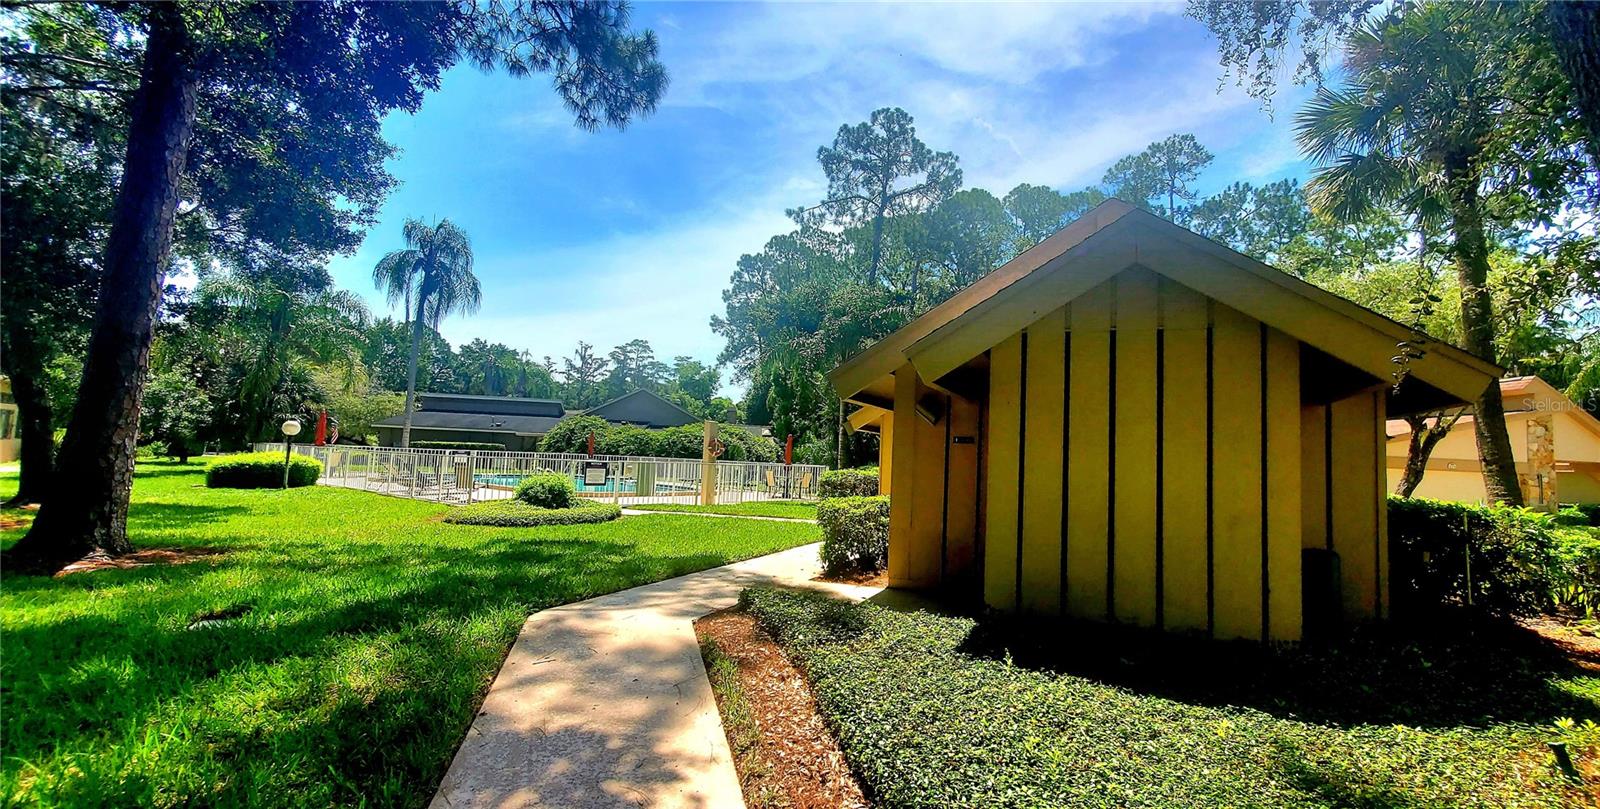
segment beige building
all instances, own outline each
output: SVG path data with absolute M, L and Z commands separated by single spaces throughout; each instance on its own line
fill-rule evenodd
M 18 407 L 13 396 L 9 377 L 0 375 L 0 464 L 16 461 L 20 454 L 20 440 L 17 436 L 18 424 Z
M 1505 403 L 1507 427 L 1526 504 L 1531 506 L 1561 503 L 1600 503 L 1600 420 L 1535 375 L 1502 379 L 1501 388 Z M 1434 448 L 1415 496 L 1433 499 L 1466 502 L 1482 502 L 1486 497 L 1472 420 L 1470 414 L 1462 417 Z M 1400 483 L 1408 453 L 1410 429 L 1405 420 L 1387 420 L 1387 459 L 1389 487 L 1392 492 Z

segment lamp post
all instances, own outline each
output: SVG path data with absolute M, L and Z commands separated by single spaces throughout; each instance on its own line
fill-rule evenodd
M 301 424 L 297 419 L 291 418 L 284 421 L 281 426 L 281 431 L 285 437 L 285 459 L 283 479 L 283 488 L 287 489 L 289 485 L 291 442 L 293 436 L 297 435 L 301 430 Z

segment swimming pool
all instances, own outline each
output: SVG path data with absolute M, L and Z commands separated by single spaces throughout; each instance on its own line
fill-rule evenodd
M 637 480 L 631 477 L 626 477 L 619 479 L 611 478 L 601 485 L 588 484 L 580 477 L 573 478 L 576 489 L 581 492 L 631 493 L 637 492 Z M 493 486 L 515 487 L 526 476 L 515 474 L 476 474 L 473 479 L 479 484 Z M 655 487 L 658 492 L 673 492 L 694 491 L 695 487 L 690 485 L 657 481 Z

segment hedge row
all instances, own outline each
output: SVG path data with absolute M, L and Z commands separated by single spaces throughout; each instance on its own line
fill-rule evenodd
M 1389 501 L 1391 592 L 1397 615 L 1423 613 L 1438 605 L 1472 605 L 1475 609 L 1500 615 L 1537 615 L 1568 608 L 1593 614 L 1600 609 L 1600 540 L 1590 528 L 1570 526 L 1571 518 L 1525 509 L 1392 497 Z
M 862 468 L 831 470 L 823 472 L 819 479 L 818 494 L 819 498 L 846 497 L 867 497 L 879 495 L 879 470 L 876 466 Z
M 823 539 L 819 553 L 825 569 L 830 575 L 850 571 L 873 572 L 883 569 L 887 562 L 889 525 L 889 499 L 886 495 L 865 497 L 834 497 L 821 500 L 817 507 L 817 521 L 822 530 Z
M 601 523 L 621 517 L 621 508 L 614 504 L 595 501 L 581 501 L 576 506 L 552 509 L 533 506 L 515 498 L 477 503 L 452 509 L 444 518 L 445 523 L 501 527 L 528 527 Z
M 211 488 L 281 488 L 284 484 L 284 456 L 277 453 L 265 452 L 222 456 L 209 463 L 206 472 L 206 485 Z M 304 456 L 291 456 L 288 482 L 291 487 L 310 486 L 319 478 L 322 467 L 318 461 Z
M 587 453 L 589 434 L 594 433 L 596 454 L 697 459 L 702 456 L 703 426 L 699 424 L 660 429 L 647 429 L 630 425 L 615 425 L 596 416 L 579 416 L 565 417 L 542 437 L 539 447 L 540 452 Z M 721 424 L 718 435 L 727 448 L 720 460 L 776 462 L 779 458 L 779 446 L 770 439 L 754 435 L 735 425 Z
M 476 451 L 489 451 L 502 452 L 507 450 L 506 446 L 500 443 L 484 442 L 427 441 L 413 441 L 409 447 L 416 449 L 430 449 Z

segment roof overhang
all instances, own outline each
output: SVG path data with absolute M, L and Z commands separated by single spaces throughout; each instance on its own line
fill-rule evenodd
M 934 385 L 1016 332 L 1128 268 L 1141 266 L 1258 320 L 1381 381 L 1391 381 L 1399 368 L 1395 360 L 1403 343 L 1419 347 L 1422 355 L 1406 363 L 1407 386 L 1391 399 L 1391 409 L 1403 412 L 1475 400 L 1503 371 L 1497 366 L 1143 211 L 1113 199 L 977 283 L 949 301 L 955 307 L 935 309 L 836 369 L 829 377 L 843 398 L 869 405 L 884 385 L 883 378 L 909 361 L 923 379 Z

